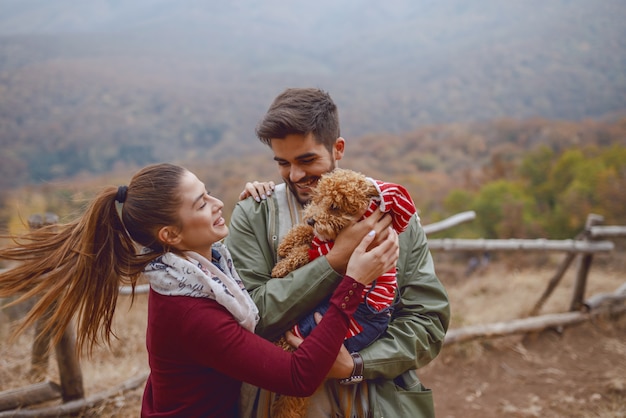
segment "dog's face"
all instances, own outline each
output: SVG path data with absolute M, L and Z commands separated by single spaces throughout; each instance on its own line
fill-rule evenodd
M 312 199 L 305 209 L 304 218 L 313 228 L 316 236 L 323 241 L 334 241 L 337 235 L 342 229 L 361 218 L 366 211 L 372 198 L 378 197 L 378 191 L 371 181 L 362 174 L 354 171 L 338 168 L 322 176 L 312 194 Z

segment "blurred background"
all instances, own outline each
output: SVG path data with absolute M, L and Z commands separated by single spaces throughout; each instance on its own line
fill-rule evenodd
M 176 162 L 194 171 L 225 204 L 224 214 L 227 219 L 246 180 L 280 180 L 270 150 L 258 141 L 253 130 L 275 96 L 288 87 L 318 87 L 329 92 L 338 105 L 347 152 L 340 164 L 379 179 L 403 184 L 416 202 L 423 224 L 430 224 L 460 212 L 475 211 L 476 219 L 428 237 L 572 239 L 583 230 L 589 213 L 602 215 L 605 225 L 626 225 L 626 0 L 291 0 L 0 0 L 0 233 L 24 231 L 32 214 L 69 222 L 102 186 L 126 184 L 136 169 L 153 162 Z M 438 416 L 592 417 L 605 418 L 626 415 L 624 315 L 620 322 L 596 320 L 565 334 L 562 328 L 539 335 L 453 346 L 419 374 L 423 382 L 434 390 Z M 437 273 L 448 289 L 453 310 L 452 328 L 526 317 L 556 270 L 563 266 L 562 254 L 545 251 L 500 253 L 434 252 Z M 146 294 L 121 298 L 115 328 L 119 339 L 82 364 L 87 394 L 102 392 L 148 369 L 145 348 Z M 10 345 L 0 310 L 0 391 L 29 384 L 31 334 Z M 615 237 L 615 251 L 596 256 L 587 295 L 612 292 L 624 283 L 626 241 Z M 139 416 L 142 386 L 92 408 L 84 416 Z M 576 273 L 572 267 L 543 310 L 549 313 L 568 311 Z M 52 361 L 49 379 L 59 381 Z
M 461 233 L 485 237 L 570 236 L 583 225 L 587 212 L 603 210 L 608 222 L 624 214 L 626 123 L 626 3 L 622 0 L 473 0 L 308 1 L 94 0 L 0 0 L 0 228 L 19 229 L 30 213 L 52 211 L 63 217 L 75 213 L 100 184 L 125 183 L 136 168 L 160 160 L 180 163 L 196 171 L 215 194 L 226 202 L 228 215 L 245 180 L 278 179 L 269 150 L 256 139 L 253 129 L 275 96 L 287 87 L 318 87 L 328 91 L 337 103 L 348 148 L 343 166 L 407 185 L 427 223 L 463 210 L 479 210 L 485 224 L 475 223 Z M 495 214 L 505 201 L 510 209 Z

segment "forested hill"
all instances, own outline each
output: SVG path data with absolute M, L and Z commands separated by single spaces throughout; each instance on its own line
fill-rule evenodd
M 73 1 L 67 0 L 0 0 L 0 188 L 91 173 L 101 173 L 155 161 L 203 158 L 208 162 L 263 150 L 252 134 L 256 123 L 275 95 L 288 86 L 317 86 L 329 91 L 340 106 L 343 136 L 352 139 L 378 133 L 398 135 L 436 124 L 497 120 L 504 117 L 523 120 L 534 117 L 575 120 L 599 117 L 626 109 L 626 3 L 622 0 L 537 0 L 515 1 L 487 0 L 430 0 L 268 1 L 206 2 L 194 0 Z
M 472 210 L 477 211 L 477 219 L 466 228 L 456 227 L 453 232 L 465 237 L 504 238 L 542 237 L 571 238 L 581 230 L 589 213 L 604 215 L 606 224 L 624 225 L 626 201 L 626 115 L 601 121 L 556 121 L 537 118 L 526 120 L 502 119 L 486 122 L 460 123 L 427 126 L 404 134 L 380 134 L 348 139 L 346 156 L 340 163 L 341 167 L 355 169 L 373 177 L 405 185 L 413 198 L 425 223 L 430 223 L 463 211 Z M 104 185 L 125 184 L 135 169 L 120 167 L 104 176 L 82 175 L 70 179 L 17 189 L 8 194 L 5 202 L 0 201 L 0 231 L 8 224 L 14 232 L 33 213 L 53 212 L 65 219 L 72 218 L 84 208 L 85 201 Z M 193 171 L 205 182 L 211 193 L 224 201 L 224 214 L 227 219 L 246 180 L 280 180 L 269 148 L 252 155 L 243 155 L 210 162 L 197 158 L 184 161 L 184 165 Z

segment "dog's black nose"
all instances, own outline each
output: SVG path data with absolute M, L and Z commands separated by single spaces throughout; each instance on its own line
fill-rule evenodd
M 313 227 L 315 224 L 315 219 L 313 218 L 308 218 L 306 222 L 309 226 Z

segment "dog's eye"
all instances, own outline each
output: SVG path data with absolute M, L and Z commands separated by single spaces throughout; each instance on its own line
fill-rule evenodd
M 338 205 L 337 205 L 333 203 L 329 206 L 329 210 L 335 212 L 339 210 L 339 209 Z

